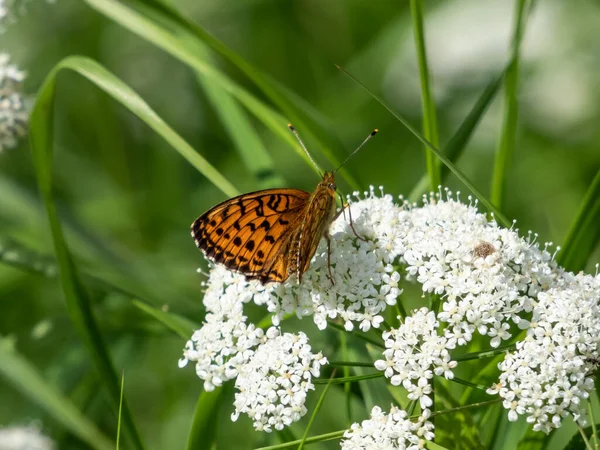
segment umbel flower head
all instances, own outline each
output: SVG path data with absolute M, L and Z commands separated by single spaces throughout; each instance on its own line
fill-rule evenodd
M 0 449 L 5 450 L 54 450 L 55 448 L 54 442 L 40 432 L 40 430 L 33 426 L 10 426 L 12 427 L 0 428 Z
M 292 278 L 281 284 L 262 285 L 218 266 L 211 269 L 204 301 L 208 313 L 205 324 L 187 344 L 182 364 L 195 360 L 197 372 L 209 390 L 232 378 L 240 392 L 236 397 L 234 419 L 241 413 L 249 414 L 258 429 L 269 430 L 290 424 L 304 415 L 304 399 L 311 385 L 310 379 L 327 360 L 307 349 L 302 373 L 286 369 L 290 387 L 287 397 L 280 384 L 281 372 L 274 355 L 283 360 L 292 335 L 263 331 L 248 322 L 242 311 L 247 302 L 266 306 L 276 327 L 288 316 L 311 317 L 319 329 L 325 329 L 331 320 L 341 321 L 347 330 L 380 328 L 386 308 L 402 301 L 402 281 L 418 282 L 423 292 L 440 299 L 437 311 L 421 307 L 402 318 L 382 335 L 384 351 L 373 367 L 384 372 L 392 385 L 405 387 L 409 399 L 419 403 L 421 418 L 411 422 L 403 412 L 393 408 L 388 413 L 374 408 L 371 420 L 353 426 L 343 448 L 359 448 L 375 434 L 381 438 L 382 447 L 417 448 L 433 436 L 433 426 L 427 422 L 432 404 L 432 380 L 436 375 L 452 380 L 457 363 L 451 356 L 455 348 L 469 344 L 477 334 L 493 348 L 520 335 L 526 336 L 499 366 L 499 378 L 487 393 L 501 395 L 511 421 L 524 414 L 536 430 L 548 431 L 570 415 L 581 424 L 586 423 L 582 403 L 594 387 L 589 374 L 599 356 L 600 328 L 600 276 L 571 275 L 558 267 L 546 244 L 540 247 L 531 231 L 524 239 L 514 227 L 507 230 L 477 211 L 477 202 L 463 203 L 448 191 L 424 197 L 422 206 L 395 201 L 392 197 L 371 190 L 361 197 L 355 193 L 351 207 L 355 231 L 366 240 L 359 239 L 342 215 L 330 226 L 332 283 L 329 278 L 327 246 L 322 242 L 300 284 Z M 304 334 L 292 338 L 309 345 Z
M 25 136 L 27 132 L 28 122 L 28 114 L 25 105 L 25 98 L 22 92 L 22 84 L 25 77 L 25 73 L 21 71 L 14 65 L 10 64 L 10 56 L 5 53 L 0 53 L 0 152 L 8 148 L 14 148 L 17 144 L 19 139 Z

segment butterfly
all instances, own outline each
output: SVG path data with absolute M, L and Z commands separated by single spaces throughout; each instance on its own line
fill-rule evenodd
M 306 271 L 322 237 L 327 238 L 329 278 L 333 281 L 329 262 L 330 248 L 329 227 L 339 214 L 336 210 L 336 191 L 335 176 L 336 171 L 324 173 L 320 182 L 313 193 L 291 188 L 279 188 L 262 190 L 241 195 L 222 202 L 207 211 L 195 220 L 191 226 L 191 234 L 197 246 L 211 262 L 223 265 L 230 270 L 241 273 L 248 279 L 257 279 L 263 284 L 274 282 L 284 282 L 290 275 L 295 274 L 299 282 Z M 293 126 L 288 125 L 313 164 L 318 168 Z M 342 163 L 340 167 L 379 131 L 375 129 L 351 155 Z

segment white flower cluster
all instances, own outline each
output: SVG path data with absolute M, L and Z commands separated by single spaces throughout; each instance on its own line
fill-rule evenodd
M 548 251 L 548 244 L 540 249 L 534 234 L 522 239 L 516 229 L 504 229 L 477 211 L 476 203 L 464 204 L 447 192 L 426 197 L 422 207 L 407 204 L 395 205 L 390 195 L 376 196 L 372 189 L 351 205 L 354 228 L 364 240 L 357 237 L 344 216 L 340 216 L 329 228 L 332 239 L 331 268 L 335 283 L 328 279 L 327 247 L 322 242 L 300 284 L 291 277 L 286 283 L 263 286 L 218 266 L 212 269 L 205 301 L 209 315 L 204 329 L 197 332 L 188 344 L 183 361 L 197 360 L 198 373 L 212 388 L 243 373 L 249 379 L 247 368 L 258 352 L 270 345 L 268 336 L 247 323 L 241 307 L 249 301 L 266 306 L 276 326 L 284 317 L 294 314 L 299 317 L 311 316 L 320 329 L 324 329 L 330 319 L 341 319 L 349 331 L 357 326 L 364 331 L 381 326 L 383 309 L 396 303 L 402 291 L 399 285 L 401 274 L 420 283 L 424 291 L 440 298 L 441 311 L 437 313 L 421 308 L 404 319 L 400 326 L 383 334 L 386 349 L 375 367 L 384 371 L 392 384 L 405 386 L 412 400 L 419 400 L 424 415 L 429 415 L 431 379 L 434 375 L 452 378 L 456 362 L 451 359 L 448 351 L 471 342 L 475 333 L 488 337 L 493 348 L 522 329 L 528 329 L 527 337 L 501 366 L 500 382 L 493 391 L 502 395 L 511 420 L 524 413 L 537 430 L 548 430 L 559 425 L 562 417 L 568 414 L 583 422 L 581 400 L 587 398 L 592 386 L 589 375 L 593 363 L 598 361 L 597 338 L 600 334 L 600 312 L 597 305 L 600 298 L 599 278 L 565 274 Z M 286 424 L 277 411 L 260 411 L 240 394 L 236 414 L 246 412 L 263 428 Z M 273 397 L 273 405 L 286 408 L 274 384 L 271 390 L 261 386 L 263 398 Z M 275 380 L 279 375 L 267 364 L 261 364 Z M 302 407 L 296 407 L 296 413 L 301 415 Z
M 563 418 L 570 414 L 582 426 L 586 424 L 585 401 L 595 386 L 591 375 L 598 368 L 600 336 L 600 276 L 565 274 L 560 286 L 538 294 L 538 301 L 533 310 L 533 314 L 524 340 L 518 342 L 516 352 L 507 355 L 499 365 L 501 371 L 500 382 L 487 392 L 500 395 L 504 400 L 503 405 L 509 412 L 509 420 L 516 421 L 519 415 L 526 415 L 534 430 L 548 432 L 560 426 Z
M 520 324 L 520 313 L 531 311 L 533 299 L 537 293 L 550 287 L 557 277 L 556 265 L 551 254 L 538 248 L 534 237 L 525 240 L 519 236 L 517 230 L 500 228 L 494 221 L 490 221 L 472 205 L 466 205 L 452 199 L 448 196 L 448 200 L 442 201 L 432 196 L 422 208 L 413 208 L 407 215 L 410 225 L 404 238 L 406 250 L 402 256 L 407 266 L 407 277 L 414 277 L 422 286 L 424 292 L 430 292 L 443 297 L 442 310 L 438 316 L 438 320 L 447 324 L 443 334 L 455 345 L 464 345 L 471 340 L 474 332 L 491 337 L 491 347 L 498 347 L 502 341 L 511 338 L 510 323 Z
M 234 386 L 240 391 L 235 394 L 234 405 L 236 409 L 231 419 L 236 421 L 240 413 L 246 413 L 254 422 L 254 426 L 257 430 L 270 432 L 274 429 L 280 430 L 298 420 L 307 413 L 305 402 L 309 390 L 313 390 L 312 377 L 319 377 L 321 365 L 327 364 L 327 360 L 321 353 L 313 354 L 306 335 L 301 332 L 297 335 L 287 333 L 280 335 L 277 328 L 273 327 L 267 331 L 267 341 L 258 347 L 247 363 L 242 366 Z
M 196 361 L 196 374 L 204 381 L 204 388 L 207 392 L 213 390 L 224 382 L 235 378 L 238 374 L 239 368 L 246 364 L 257 346 L 265 341 L 264 331 L 253 324 L 246 324 L 247 317 L 243 315 L 243 302 L 244 296 L 240 291 L 244 286 L 240 276 L 221 268 L 215 268 L 211 273 L 209 286 L 205 294 L 204 301 L 207 312 L 203 326 L 193 334 L 191 338 L 186 344 L 183 357 L 179 362 L 180 367 L 186 366 L 189 361 Z
M 376 406 L 371 410 L 371 418 L 359 424 L 355 423 L 344 434 L 344 439 L 341 444 L 341 450 L 389 450 L 393 449 L 408 450 L 415 450 L 425 448 L 425 442 L 433 440 L 434 436 L 432 423 L 428 421 L 428 415 L 421 415 L 415 423 L 407 418 L 407 413 L 392 406 L 388 415 L 380 407 Z
M 341 318 L 347 330 L 351 330 L 357 325 L 365 333 L 372 327 L 378 328 L 383 321 L 381 314 L 388 305 L 394 305 L 402 291 L 398 286 L 400 275 L 392 263 L 401 250 L 394 237 L 400 235 L 401 229 L 391 227 L 402 208 L 394 204 L 390 195 L 378 199 L 371 190 L 370 197 L 352 206 L 354 227 L 361 239 L 356 236 L 350 227 L 348 217 L 341 216 L 330 226 L 331 242 L 331 267 L 334 283 L 329 279 L 327 245 L 323 240 L 300 284 L 292 275 L 285 283 L 270 287 L 253 299 L 258 304 L 266 304 L 269 311 L 274 313 L 273 322 L 276 326 L 285 315 L 295 314 L 299 317 L 311 316 L 320 330 L 327 328 L 327 320 Z
M 456 361 L 452 361 L 448 349 L 453 348 L 446 337 L 437 335 L 439 325 L 434 312 L 422 308 L 405 319 L 399 328 L 384 332 L 383 337 L 386 349 L 383 353 L 385 360 L 379 360 L 375 362 L 375 367 L 379 370 L 385 371 L 385 376 L 390 379 L 391 384 L 397 386 L 402 385 L 408 392 L 408 399 L 413 400 L 418 400 L 423 411 L 428 410 L 433 403 L 430 395 L 432 391 L 431 380 L 434 374 L 449 379 L 454 377 L 452 369 L 456 367 Z
M 34 426 L 11 426 L 13 427 L 0 428 L 0 449 L 5 450 L 54 450 L 55 448 L 54 442 L 42 434 L 38 428 Z
M 19 139 L 23 137 L 27 133 L 28 121 L 28 113 L 25 106 L 24 94 L 22 92 L 22 84 L 25 77 L 25 73 L 18 70 L 15 65 L 10 64 L 10 56 L 4 53 L 0 53 L 0 152 L 5 149 L 15 147 Z

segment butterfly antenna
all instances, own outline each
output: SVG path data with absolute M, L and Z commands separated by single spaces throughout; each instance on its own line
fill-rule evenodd
M 312 163 L 321 175 L 321 171 L 319 167 L 308 151 L 295 128 L 294 128 L 292 124 L 288 124 L 288 126 L 291 131 L 295 136 L 302 148 L 305 152 Z
M 377 134 L 379 130 L 378 129 L 374 129 L 360 145 L 333 171 L 336 172 L 350 159 L 373 137 Z

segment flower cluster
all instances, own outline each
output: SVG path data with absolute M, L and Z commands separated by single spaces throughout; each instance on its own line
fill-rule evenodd
M 465 204 L 449 192 L 429 195 L 421 207 L 405 202 L 396 205 L 390 195 L 376 195 L 374 188 L 351 203 L 354 231 L 342 215 L 330 226 L 332 283 L 329 278 L 327 246 L 322 242 L 300 284 L 292 277 L 284 283 L 265 286 L 219 267 L 212 268 L 204 301 L 208 312 L 204 328 L 196 332 L 187 346 L 182 362 L 197 361 L 197 372 L 210 389 L 226 380 L 236 378 L 237 393 L 234 418 L 245 412 L 255 421 L 255 427 L 269 431 L 285 426 L 304 415 L 304 397 L 325 358 L 311 354 L 305 336 L 279 335 L 277 328 L 264 333 L 247 322 L 242 306 L 249 302 L 266 306 L 276 327 L 286 316 L 311 317 L 320 330 L 326 328 L 328 320 L 341 319 L 348 331 L 356 327 L 364 331 L 381 326 L 383 310 L 399 301 L 401 276 L 419 282 L 423 291 L 440 299 L 440 312 L 420 308 L 401 320 L 401 325 L 382 334 L 386 349 L 375 365 L 395 385 L 403 385 L 411 400 L 419 400 L 423 416 L 414 424 L 395 408 L 388 415 L 374 408 L 371 420 L 352 426 L 343 448 L 385 448 L 388 444 L 409 448 L 432 436 L 433 425 L 426 421 L 431 408 L 431 380 L 434 375 L 452 379 L 456 365 L 448 351 L 471 342 L 475 333 L 488 337 L 493 348 L 527 328 L 527 336 L 501 365 L 500 382 L 488 393 L 498 393 L 503 399 L 511 420 L 524 413 L 536 430 L 548 431 L 569 414 L 583 424 L 581 403 L 593 387 L 589 374 L 600 359 L 597 346 L 600 333 L 600 277 L 567 274 L 556 264 L 547 244 L 541 248 L 531 232 L 523 239 L 516 228 L 504 229 L 477 211 L 477 202 Z M 287 363 L 291 341 L 302 342 L 306 362 Z
M 559 286 L 537 295 L 538 301 L 534 308 L 525 339 L 517 343 L 517 352 L 508 354 L 499 365 L 501 371 L 500 382 L 487 392 L 500 395 L 504 400 L 503 405 L 509 412 L 509 420 L 514 421 L 521 415 L 526 415 L 528 423 L 533 423 L 533 429 L 546 432 L 559 427 L 563 418 L 570 414 L 581 425 L 585 425 L 586 421 L 584 401 L 595 386 L 591 375 L 597 368 L 600 339 L 600 276 L 565 274 Z
M 11 426 L 13 427 L 0 428 L 0 448 L 4 450 L 51 450 L 55 449 L 54 442 L 42 434 L 39 429 L 33 426 Z
M 301 418 L 307 411 L 305 404 L 308 391 L 313 390 L 312 377 L 319 377 L 321 365 L 327 364 L 327 360 L 321 353 L 313 354 L 306 335 L 302 332 L 297 335 L 287 333 L 280 335 L 278 328 L 272 327 L 267 332 L 267 341 L 256 350 L 247 363 L 242 366 L 235 382 L 235 387 L 240 391 L 235 394 L 233 421 L 237 420 L 240 413 L 246 413 L 254 422 L 254 427 L 258 430 L 270 432 L 274 429 L 280 430 Z
M 24 96 L 22 92 L 22 85 L 25 75 L 14 65 L 10 64 L 10 58 L 8 54 L 0 54 L 0 152 L 5 149 L 15 147 L 19 139 L 23 137 L 27 132 L 28 120 L 28 114 L 25 105 Z
M 422 308 L 408 317 L 399 328 L 383 333 L 386 350 L 382 353 L 386 360 L 379 360 L 375 362 L 375 367 L 379 370 L 385 371 L 385 376 L 390 379 L 391 384 L 397 386 L 402 385 L 408 392 L 408 399 L 413 400 L 418 400 L 423 411 L 428 410 L 432 404 L 430 395 L 432 391 L 431 380 L 434 374 L 451 380 L 454 376 L 452 370 L 457 363 L 452 361 L 448 350 L 452 347 L 446 337 L 437 335 L 439 323 L 436 319 L 435 313 Z
M 211 278 L 204 299 L 207 312 L 202 328 L 195 331 L 191 338 L 186 344 L 183 357 L 179 362 L 180 367 L 186 366 L 189 361 L 196 361 L 196 374 L 204 381 L 204 389 L 210 392 L 226 381 L 233 379 L 237 376 L 240 367 L 247 363 L 255 348 L 266 340 L 263 330 L 252 324 L 247 324 L 247 317 L 243 315 L 243 296 L 240 292 L 244 285 L 240 283 L 241 277 L 222 268 L 215 268 L 211 273 Z
M 556 263 L 546 249 L 540 250 L 533 235 L 526 239 L 520 237 L 517 230 L 500 228 L 495 221 L 488 221 L 485 215 L 477 212 L 475 205 L 466 205 L 449 197 L 445 202 L 431 196 L 422 208 L 413 208 L 407 215 L 410 222 L 409 230 L 404 238 L 406 250 L 402 256 L 407 266 L 407 277 L 416 278 L 423 290 L 443 297 L 442 310 L 438 316 L 439 321 L 447 324 L 444 333 L 452 344 L 463 345 L 471 341 L 474 331 L 491 338 L 490 345 L 497 348 L 503 340 L 511 338 L 510 323 L 519 324 L 522 312 L 530 312 L 536 294 L 551 286 L 557 278 Z
M 423 415 L 415 422 L 408 419 L 406 412 L 392 406 L 388 415 L 380 407 L 376 406 L 371 410 L 371 418 L 359 424 L 355 423 L 344 434 L 344 439 L 341 445 L 341 450 L 362 450 L 366 449 L 381 450 L 395 449 L 406 450 L 415 450 L 424 448 L 425 442 L 433 440 L 434 436 L 432 423 L 428 421 L 428 415 Z

